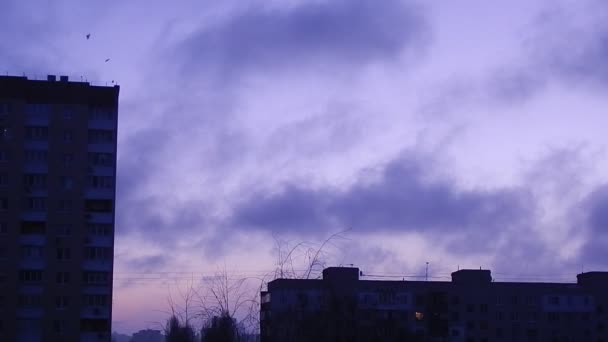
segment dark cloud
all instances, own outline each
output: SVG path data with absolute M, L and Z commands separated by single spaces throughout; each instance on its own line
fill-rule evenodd
M 523 40 L 523 45 L 528 56 L 526 64 L 496 70 L 486 85 L 493 97 L 510 102 L 527 99 L 542 90 L 548 82 L 558 82 L 569 86 L 580 85 L 599 87 L 604 91 L 608 84 L 608 21 L 605 15 L 599 14 L 608 12 L 608 6 L 606 2 L 589 0 L 578 3 L 573 3 L 568 6 L 559 6 L 558 2 L 552 4 L 538 16 L 531 29 L 532 34 Z
M 608 246 L 608 185 L 604 185 L 595 189 L 583 202 L 580 209 L 581 209 L 583 219 L 578 228 L 577 234 L 582 234 L 586 236 L 586 241 L 580 249 L 579 258 L 580 265 L 584 265 L 597 268 L 608 266 L 608 249 L 605 247 Z
M 152 256 L 134 257 L 130 258 L 128 257 L 123 261 L 129 268 L 133 270 L 137 270 L 141 272 L 145 272 L 162 269 L 167 265 L 168 260 L 166 256 L 162 255 L 150 255 Z
M 608 186 L 605 185 L 597 189 L 591 194 L 587 200 L 587 223 L 593 233 L 608 235 Z
M 555 76 L 571 83 L 587 83 L 604 87 L 608 86 L 608 65 L 605 61 L 608 57 L 608 24 L 606 14 L 608 7 L 605 1 L 588 0 L 573 4 L 573 8 L 559 7 L 553 7 L 542 13 L 538 21 L 540 34 L 532 39 L 531 50 L 540 62 L 538 68 L 545 67 L 545 72 L 548 77 Z
M 463 234 L 467 236 L 496 234 L 531 217 L 533 210 L 533 202 L 526 191 L 518 189 L 480 190 L 461 190 L 449 179 L 429 179 L 430 166 L 419 158 L 405 155 L 379 169 L 379 174 L 363 176 L 353 185 L 346 190 L 330 189 L 313 189 L 298 185 L 289 185 L 274 194 L 256 193 L 236 207 L 233 218 L 234 225 L 278 232 L 290 232 L 303 234 L 340 228 L 349 228 L 356 232 L 392 231 L 397 232 L 423 232 L 431 234 Z
M 289 8 L 251 7 L 214 26 L 202 29 L 181 43 L 178 50 L 178 59 L 184 63 L 184 72 L 188 74 L 194 70 L 212 72 L 219 72 L 221 77 L 245 69 L 263 70 L 269 68 L 288 66 L 298 63 L 312 63 L 318 66 L 355 65 L 398 57 L 407 48 L 419 48 L 425 46 L 429 38 L 429 28 L 423 11 L 411 3 L 395 0 L 381 1 L 364 0 L 354 1 L 339 0 L 307 2 Z

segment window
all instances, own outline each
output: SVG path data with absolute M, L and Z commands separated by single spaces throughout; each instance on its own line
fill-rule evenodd
M 552 322 L 556 322 L 559 321 L 559 314 L 555 312 L 549 312 L 548 315 L 548 321 Z
M 58 210 L 61 212 L 68 212 L 72 210 L 73 204 L 72 200 L 66 199 L 62 199 L 59 203 Z
M 23 259 L 30 260 L 40 260 L 44 258 L 44 249 L 42 246 L 30 245 L 25 245 L 21 246 L 21 256 Z
M 40 126 L 26 126 L 25 132 L 25 136 L 27 140 L 38 141 L 47 141 L 48 139 L 48 127 Z
M 59 284 L 66 284 L 70 282 L 70 273 L 68 272 L 58 272 L 56 275 L 56 282 Z
M 108 296 L 106 295 L 92 295 L 86 294 L 84 295 L 83 296 L 83 305 L 88 306 L 107 306 L 108 304 Z
M 83 283 L 90 285 L 105 285 L 109 284 L 109 273 L 107 272 L 103 272 L 87 271 L 83 273 Z
M 25 158 L 26 162 L 33 163 L 47 163 L 48 159 L 48 152 L 45 150 L 25 150 Z
M 488 304 L 480 304 L 480 312 L 483 313 L 487 313 L 488 311 Z
M 29 333 L 33 333 L 37 334 L 41 332 L 42 328 L 42 323 L 40 319 L 17 319 L 17 330 L 18 332 Z
M 550 299 L 550 304 L 555 305 L 559 305 L 560 303 L 560 298 L 557 296 L 551 296 Z
M 0 210 L 8 210 L 8 205 L 9 207 L 8 200 L 6 197 L 0 197 Z
M 72 229 L 72 225 L 67 224 L 63 224 L 55 227 L 56 234 L 60 236 L 67 236 L 71 235 Z
M 5 173 L 0 173 L 0 186 L 3 187 L 8 185 L 8 175 Z
M 73 141 L 73 136 L 74 136 L 72 131 L 70 130 L 65 130 L 63 134 L 63 141 L 68 143 Z
M 55 305 L 56 309 L 62 310 L 67 308 L 69 303 L 69 298 L 66 296 L 56 296 L 55 301 Z
M 51 111 L 51 106 L 48 104 L 26 104 L 25 107 L 25 114 L 31 117 L 44 118 L 48 118 Z
M 75 108 L 67 106 L 65 106 L 62 111 L 63 117 L 64 120 L 69 121 L 73 119 L 75 111 Z
M 474 311 L 474 305 L 472 304 L 467 304 L 466 307 L 466 311 L 469 313 L 473 313 Z
M 90 129 L 88 132 L 88 138 L 89 143 L 113 143 L 114 141 L 114 136 L 113 131 L 109 130 Z
M 63 160 L 64 166 L 68 167 L 72 165 L 74 160 L 74 155 L 71 153 L 66 153 L 64 154 L 63 155 Z
M 480 330 L 488 330 L 488 322 L 486 321 L 481 321 L 480 320 L 479 325 Z
M 0 150 L 0 162 L 5 162 L 9 160 L 8 152 L 4 150 Z
M 17 299 L 18 299 L 18 306 L 24 308 L 42 307 L 42 299 L 40 294 L 20 294 Z
M 91 235 L 100 236 L 110 236 L 112 233 L 112 225 L 110 224 L 89 224 L 88 227 L 89 232 Z
M 30 197 L 26 199 L 26 203 L 25 208 L 26 210 L 37 211 L 46 211 L 46 198 L 42 197 Z
M 71 177 L 63 176 L 61 179 L 62 188 L 65 190 L 71 190 L 73 187 L 74 182 L 72 178 Z
M 87 211 L 92 212 L 112 212 L 112 200 L 87 200 L 85 204 L 86 208 Z
M 88 153 L 88 159 L 90 164 L 94 166 L 113 166 L 114 162 L 113 154 L 107 153 L 101 153 L 92 152 Z
M 0 235 L 7 234 L 8 230 L 7 227 L 7 223 L 2 221 L 0 221 Z
M 86 247 L 85 250 L 85 258 L 89 260 L 107 260 L 112 258 L 112 252 L 110 248 L 104 247 Z
M 423 321 L 424 319 L 424 313 L 420 312 L 415 312 L 415 317 L 416 321 Z
M 43 272 L 40 270 L 20 270 L 19 275 L 19 279 L 21 282 L 28 283 L 38 283 L 42 281 Z
M 71 257 L 70 249 L 65 247 L 61 247 L 56 249 L 56 255 L 58 260 L 69 260 Z
M 64 335 L 66 331 L 67 323 L 65 320 L 54 320 L 53 323 L 53 329 L 54 333 L 60 335 Z
M 91 108 L 90 114 L 89 116 L 91 120 L 111 120 L 115 118 L 115 110 L 111 108 Z
M 1 139 L 6 141 L 11 140 L 13 136 L 11 132 L 10 128 L 4 127 L 5 126 L 0 126 L 0 137 Z
M 95 189 L 113 189 L 114 185 L 114 180 L 112 176 L 89 176 L 88 181 L 89 179 L 89 186 Z
M 45 174 L 26 174 L 24 175 L 23 176 L 23 181 L 26 192 L 37 189 L 46 189 L 47 185 L 47 175 Z
M 22 221 L 21 224 L 20 230 L 20 234 L 25 235 L 41 235 L 46 233 L 46 225 L 44 221 Z
M 8 102 L 0 102 L 0 115 L 4 115 L 12 113 L 13 108 L 12 103 Z

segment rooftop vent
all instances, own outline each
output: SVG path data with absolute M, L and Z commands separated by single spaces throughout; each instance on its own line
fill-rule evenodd
M 594 271 L 592 272 L 585 272 L 577 275 L 577 284 L 584 286 L 604 286 L 608 285 L 608 272 L 602 272 Z
M 56 80 L 56 76 L 54 75 L 47 75 L 47 81 L 51 82 L 55 82 Z
M 68 82 L 69 79 L 68 76 L 63 75 L 61 76 L 60 77 L 60 81 L 63 82 Z
M 355 281 L 359 280 L 359 269 L 355 267 L 330 267 L 323 270 L 323 279 L 325 280 L 341 282 L 344 281 Z
M 479 270 L 464 269 L 451 273 L 453 283 L 460 283 L 469 284 L 473 283 L 476 284 L 487 283 L 491 283 L 492 279 L 490 270 L 483 270 L 479 269 Z

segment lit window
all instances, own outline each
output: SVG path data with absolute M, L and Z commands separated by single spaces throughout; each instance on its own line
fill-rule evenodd
M 424 318 L 424 313 L 420 312 L 415 312 L 415 319 L 418 321 L 422 321 Z

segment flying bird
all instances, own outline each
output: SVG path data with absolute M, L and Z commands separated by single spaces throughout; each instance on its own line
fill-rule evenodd
M 104 60 L 106 61 L 104 62 L 109 62 L 110 60 L 110 58 L 108 58 Z
M 89 32 L 87 35 L 86 33 L 86 39 L 89 40 L 91 35 Z

